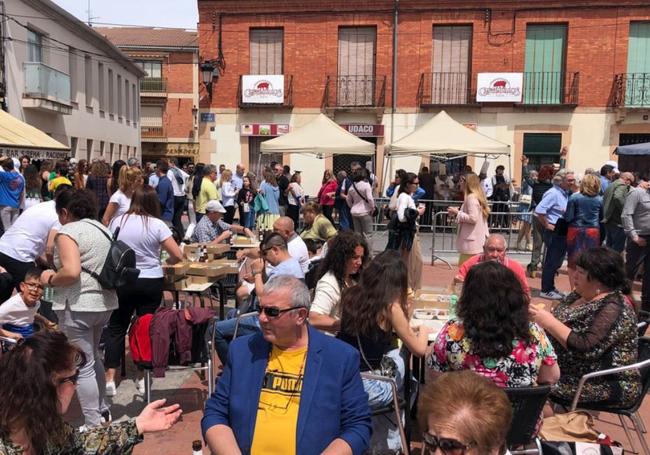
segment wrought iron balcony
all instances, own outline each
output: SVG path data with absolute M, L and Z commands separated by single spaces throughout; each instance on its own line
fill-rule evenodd
M 554 105 L 577 106 L 579 99 L 579 72 L 523 72 L 523 94 L 522 105 Z
M 386 76 L 361 76 L 353 75 L 343 76 L 327 76 L 323 104 L 323 108 L 385 108 Z
M 40 62 L 24 62 L 23 67 L 25 78 L 25 84 L 24 97 L 31 98 L 53 101 L 67 106 L 71 106 L 71 84 L 69 75 L 48 66 Z
M 268 108 L 277 107 L 293 107 L 293 102 L 292 98 L 293 92 L 293 75 L 284 75 L 284 101 L 281 103 L 258 103 L 244 102 L 242 97 L 243 85 L 243 75 L 241 75 L 239 79 L 237 94 L 238 106 L 241 108 L 259 108 L 270 107 Z
M 611 103 L 613 107 L 640 108 L 650 108 L 650 73 L 622 73 L 615 75 L 612 94 Z
M 141 96 L 152 96 L 150 95 L 159 96 L 167 92 L 167 80 L 164 78 L 158 78 L 144 77 L 140 82 L 140 90 Z
M 432 73 L 421 73 L 420 78 L 417 97 L 418 103 L 421 106 L 462 105 L 476 104 L 476 91 L 471 82 L 471 73 L 467 72 L 436 72 Z
M 143 140 L 158 139 L 158 140 L 166 138 L 166 132 L 163 126 L 149 126 L 141 125 L 141 137 Z

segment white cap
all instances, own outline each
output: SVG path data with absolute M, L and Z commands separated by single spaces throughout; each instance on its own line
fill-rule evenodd
M 605 165 L 609 165 L 613 167 L 614 169 L 613 168 L 614 173 L 620 173 L 619 169 L 618 168 L 618 164 L 617 162 L 613 160 L 610 160 L 606 162 Z
M 207 203 L 206 208 L 206 212 L 213 212 L 226 213 L 226 211 L 222 204 L 219 201 L 215 200 L 211 200 Z
M 14 165 L 14 169 L 16 170 L 20 169 L 21 163 L 20 165 L 20 160 L 19 162 L 18 158 L 12 157 L 12 160 Z

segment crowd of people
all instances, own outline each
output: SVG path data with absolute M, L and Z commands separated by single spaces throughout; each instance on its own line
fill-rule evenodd
M 213 453 L 363 453 L 367 450 L 403 450 L 397 423 L 372 413 L 392 403 L 392 386 L 367 373 L 389 376 L 403 394 L 409 357 L 423 358 L 429 372 L 420 402 L 424 446 L 447 453 L 503 454 L 512 411 L 503 389 L 553 384 L 552 403 L 571 402 L 583 374 L 600 369 L 628 365 L 637 360 L 639 306 L 631 296 L 631 283 L 643 268 L 641 309 L 650 310 L 649 256 L 650 218 L 648 183 L 609 164 L 579 175 L 565 168 L 566 148 L 560 163 L 533 170 L 524 156 L 520 200 L 525 210 L 508 213 L 515 186 L 500 165 L 488 179 L 485 166 L 477 176 L 469 167 L 451 177 L 441 165 L 434 176 L 424 168 L 417 174 L 399 169 L 385 191 L 390 203 L 379 206 L 377 177 L 358 163 L 352 163 L 350 173 L 325 171 L 317 198 L 307 199 L 300 172 L 272 162 L 257 177 L 238 164 L 233 172 L 224 166 L 178 163 L 173 159 L 141 164 L 137 160 L 117 161 L 111 166 L 99 160 L 32 164 L 29 159 L 0 159 L 0 215 L 5 233 L 0 238 L 0 334 L 8 348 L 0 360 L 0 453 L 67 453 L 90 450 L 100 453 L 129 453 L 145 433 L 169 429 L 180 418 L 180 408 L 153 401 L 137 418 L 114 424 L 109 403 L 120 387 L 118 375 L 131 318 L 155 313 L 164 301 L 163 265 L 183 262 L 182 240 L 204 244 L 228 243 L 238 234 L 261 240 L 259 247 L 240 250 L 235 258 L 242 263 L 232 311 L 214 326 L 215 349 L 221 365 L 215 393 L 208 398 L 201 426 L 206 443 Z M 423 286 L 419 222 L 433 208 L 420 203 L 427 198 L 459 202 L 443 209 L 457 226 L 458 272 L 454 278 L 459 302 L 431 344 L 429 327 L 411 325 L 415 292 Z M 581 394 L 581 403 L 630 405 L 642 391 L 639 373 L 632 371 L 591 381 Z M 98 278 L 115 238 L 135 251 L 137 275 L 128 286 L 109 288 Z M 522 240 L 531 244 L 532 258 L 527 270 L 507 254 L 508 242 L 497 231 L 517 218 Z M 532 304 L 529 277 L 536 272 L 544 245 L 541 297 L 561 301 L 550 311 Z M 388 239 L 383 252 L 374 255 L 371 234 L 379 210 L 386 214 Z M 74 429 L 62 420 L 76 391 L 85 423 Z M 555 288 L 555 274 L 567 258 L 571 292 L 566 295 Z M 139 392 L 144 394 L 144 378 L 135 377 Z

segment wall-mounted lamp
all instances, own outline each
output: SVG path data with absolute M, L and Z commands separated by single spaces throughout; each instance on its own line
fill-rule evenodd
M 213 79 L 219 77 L 218 65 L 216 61 L 212 60 L 205 60 L 200 66 L 202 77 L 202 81 L 205 86 L 208 93 L 209 98 L 212 98 L 212 87 Z

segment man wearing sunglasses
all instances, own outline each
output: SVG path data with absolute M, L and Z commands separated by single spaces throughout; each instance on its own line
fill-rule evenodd
M 206 404 L 202 425 L 203 434 L 213 454 L 263 453 L 280 454 L 320 453 L 327 454 L 360 454 L 367 450 L 371 426 L 369 409 L 359 372 L 359 355 L 357 350 L 310 327 L 307 321 L 310 303 L 309 291 L 303 282 L 294 277 L 279 274 L 267 282 L 259 299 L 261 333 L 240 338 L 232 342 L 226 366 L 215 391 Z

